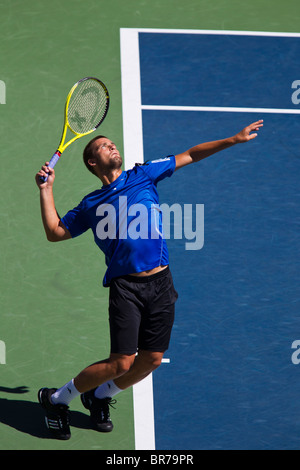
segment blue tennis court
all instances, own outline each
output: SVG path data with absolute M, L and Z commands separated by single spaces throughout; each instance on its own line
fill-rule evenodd
M 170 348 L 166 356 L 171 360 L 153 374 L 155 441 L 156 449 L 299 449 L 299 369 L 291 361 L 291 344 L 300 335 L 299 306 L 299 208 L 300 202 L 299 179 L 299 119 L 300 107 L 292 103 L 292 84 L 298 77 L 297 63 L 300 52 L 300 38 L 296 35 L 278 35 L 221 33 L 153 31 L 137 31 L 138 42 L 141 101 L 130 104 L 141 109 L 142 138 L 141 143 L 145 161 L 181 152 L 199 143 L 231 136 L 253 121 L 264 118 L 264 126 L 257 139 L 249 143 L 234 147 L 177 172 L 170 179 L 159 184 L 161 204 L 204 204 L 204 246 L 199 250 L 186 250 L 185 240 L 170 239 L 168 244 L 174 281 L 179 294 L 176 319 Z

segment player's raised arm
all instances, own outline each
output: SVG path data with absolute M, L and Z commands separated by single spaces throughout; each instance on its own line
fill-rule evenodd
M 176 170 L 185 166 L 192 163 L 197 162 L 205 158 L 218 152 L 226 149 L 236 144 L 240 143 L 244 143 L 254 139 L 257 135 L 257 131 L 263 126 L 263 120 L 260 120 L 253 123 L 246 127 L 234 136 L 225 139 L 203 143 L 193 147 L 182 153 L 175 156 L 176 162 Z
M 44 227 L 47 238 L 49 241 L 53 242 L 65 240 L 71 238 L 71 234 L 62 223 L 57 213 L 55 206 L 53 192 L 53 185 L 55 177 L 54 170 L 48 166 L 49 162 L 47 162 L 36 175 L 36 183 L 40 190 L 40 200 L 41 214 Z M 46 182 L 42 182 L 40 178 L 45 176 L 47 176 Z

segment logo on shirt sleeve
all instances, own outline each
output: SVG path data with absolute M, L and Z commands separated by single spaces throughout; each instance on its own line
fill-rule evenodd
M 170 157 L 165 157 L 167 158 L 162 158 L 155 160 L 151 161 L 151 163 L 159 163 L 167 161 L 170 161 Z

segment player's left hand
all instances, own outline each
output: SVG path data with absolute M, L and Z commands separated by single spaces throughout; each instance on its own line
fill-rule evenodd
M 256 138 L 258 134 L 253 131 L 259 131 L 259 130 L 263 125 L 263 120 L 259 120 L 255 122 L 244 128 L 244 129 L 234 136 L 236 141 L 236 143 L 242 143 L 247 142 Z

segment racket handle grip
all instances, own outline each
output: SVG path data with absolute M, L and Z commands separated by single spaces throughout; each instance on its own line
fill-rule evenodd
M 61 155 L 62 154 L 58 151 L 56 151 L 54 155 L 52 157 L 49 163 L 48 167 L 53 168 L 55 168 L 54 167 L 58 161 Z M 48 178 L 48 175 L 45 176 L 39 178 L 41 182 L 46 182 Z

